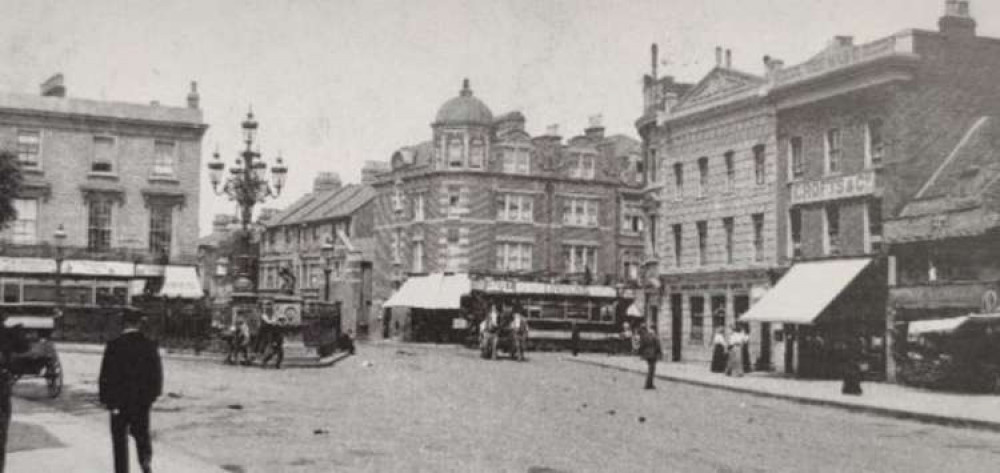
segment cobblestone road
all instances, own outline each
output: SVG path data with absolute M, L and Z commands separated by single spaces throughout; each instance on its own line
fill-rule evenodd
M 457 347 L 379 345 L 362 347 L 358 355 L 329 368 L 273 371 L 217 365 L 206 361 L 166 361 L 167 394 L 155 407 L 153 421 L 156 439 L 238 472 L 420 471 L 437 472 L 594 472 L 881 471 L 995 471 L 1000 461 L 1000 435 L 889 419 L 661 381 L 657 391 L 641 391 L 641 376 L 566 362 L 558 354 L 534 354 L 527 363 L 480 360 L 473 352 Z M 69 387 L 57 406 L 84 417 L 104 417 L 95 404 L 98 355 L 63 354 Z M 31 386 L 19 387 L 21 395 L 31 397 Z

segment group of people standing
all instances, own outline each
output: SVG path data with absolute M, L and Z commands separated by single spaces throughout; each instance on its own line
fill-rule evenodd
M 262 366 L 266 367 L 273 357 L 276 361 L 275 368 L 280 369 L 284 356 L 284 337 L 283 328 L 285 321 L 281 318 L 276 316 L 272 306 L 265 306 L 261 314 L 259 327 L 256 334 L 252 333 L 246 315 L 238 316 L 236 322 L 229 328 L 229 347 L 225 361 L 228 364 L 235 364 L 252 365 L 251 348 L 254 355 L 262 356 Z
M 742 376 L 746 373 L 751 371 L 749 344 L 750 339 L 748 331 L 743 326 L 731 327 L 728 336 L 725 330 L 721 328 L 717 329 L 713 338 L 713 353 L 710 367 L 712 372 L 725 374 L 731 376 Z

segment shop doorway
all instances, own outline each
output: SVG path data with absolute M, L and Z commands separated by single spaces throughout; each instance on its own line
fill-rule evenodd
M 683 313 L 682 308 L 683 300 L 681 294 L 672 294 L 670 298 L 671 314 L 671 352 L 673 362 L 679 362 L 682 358 L 682 339 Z

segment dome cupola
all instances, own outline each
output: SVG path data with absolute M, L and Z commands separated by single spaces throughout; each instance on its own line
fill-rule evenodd
M 492 112 L 482 101 L 475 97 L 469 86 L 469 80 L 464 78 L 462 90 L 459 95 L 445 102 L 438 111 L 433 126 L 464 126 L 471 125 L 488 126 L 492 125 L 493 119 Z

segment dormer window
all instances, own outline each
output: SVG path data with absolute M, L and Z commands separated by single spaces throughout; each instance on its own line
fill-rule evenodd
M 595 175 L 595 156 L 588 154 L 579 153 L 571 155 L 570 168 L 570 177 L 582 179 L 594 179 Z
M 458 137 L 451 137 L 447 143 L 447 156 L 449 167 L 456 168 L 460 168 L 464 166 L 463 151 L 463 145 L 462 140 Z
M 530 171 L 530 152 L 526 149 L 511 148 L 503 150 L 502 161 L 503 173 L 520 174 L 528 174 Z
M 473 168 L 481 168 L 485 160 L 485 144 L 482 139 L 478 138 L 472 140 L 470 149 L 469 166 Z

